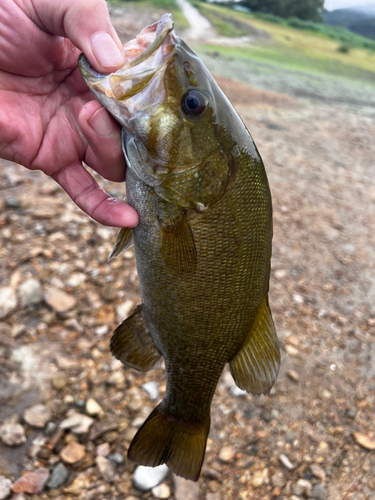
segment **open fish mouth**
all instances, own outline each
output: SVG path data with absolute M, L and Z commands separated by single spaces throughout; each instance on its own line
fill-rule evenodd
M 88 86 L 107 109 L 119 119 L 118 105 L 109 105 L 109 100 L 124 101 L 142 92 L 153 78 L 165 67 L 167 62 L 173 54 L 176 40 L 173 31 L 173 22 L 171 14 L 165 14 L 159 21 L 143 29 L 136 38 L 123 45 L 125 57 L 125 65 L 115 73 L 107 74 L 101 74 L 93 69 L 85 55 L 81 54 L 78 63 L 80 71 Z

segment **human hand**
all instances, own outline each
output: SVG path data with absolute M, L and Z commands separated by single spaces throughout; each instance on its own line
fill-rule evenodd
M 86 86 L 77 67 L 78 55 L 83 51 L 95 69 L 105 73 L 117 70 L 124 62 L 121 44 L 110 22 L 105 0 L 1 0 L 0 9 L 0 157 L 19 163 L 30 169 L 40 169 L 59 183 L 80 208 L 101 224 L 130 228 L 138 223 L 138 216 L 133 208 L 121 201 L 116 200 L 103 191 L 82 164 L 83 161 L 106 179 L 121 182 L 125 180 L 125 161 L 121 150 L 120 129 L 116 122 L 96 100 Z

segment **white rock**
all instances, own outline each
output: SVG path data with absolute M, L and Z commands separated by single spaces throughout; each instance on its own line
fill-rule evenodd
M 78 434 L 86 434 L 89 430 L 94 421 L 91 417 L 78 413 L 72 413 L 68 418 L 61 422 L 59 427 L 63 429 L 70 429 L 73 433 Z
M 136 469 L 133 476 L 133 484 L 136 489 L 143 491 L 148 491 L 155 487 L 161 483 L 165 480 L 169 472 L 169 470 L 166 464 L 164 464 L 153 468 L 152 467 L 138 466 Z
M 295 464 L 294 466 L 289 459 L 285 454 L 281 454 L 279 457 L 280 462 L 289 470 L 293 470 L 295 468 Z
M 236 397 L 239 397 L 248 396 L 248 393 L 245 391 L 241 389 L 237 386 L 235 384 L 230 390 L 230 394 Z
M 157 382 L 153 381 L 152 381 L 142 385 L 143 390 L 147 393 L 152 401 L 156 401 L 158 399 L 159 395 L 159 385 Z
M 87 414 L 91 416 L 94 416 L 103 414 L 104 412 L 102 408 L 93 398 L 89 398 L 86 403 L 85 408 Z
M 51 418 L 51 412 L 45 405 L 41 404 L 37 404 L 25 410 L 24 415 L 24 419 L 27 424 L 33 427 L 38 428 L 44 428 Z
M 17 446 L 26 442 L 26 438 L 24 428 L 18 423 L 15 424 L 9 423 L 0 426 L 0 438 L 6 445 L 11 446 Z
M 46 290 L 45 299 L 48 305 L 54 310 L 59 313 L 63 313 L 69 310 L 75 306 L 76 302 L 75 298 L 72 296 L 67 294 L 61 290 L 51 287 Z
M 83 273 L 74 273 L 68 278 L 67 285 L 67 286 L 72 287 L 76 287 L 80 286 L 84 283 L 86 279 L 86 275 Z
M 121 322 L 128 317 L 131 311 L 133 310 L 134 306 L 134 302 L 131 300 L 126 300 L 126 301 L 116 307 L 116 312 L 117 320 L 119 323 Z
M 0 476 L 0 500 L 4 500 L 8 498 L 9 497 L 11 493 L 11 489 L 10 487 L 12 483 L 13 482 L 9 479 L 5 478 L 5 476 Z
M 153 488 L 152 491 L 153 496 L 158 499 L 167 499 L 170 497 L 171 493 L 170 488 L 164 483 L 161 484 Z
M 0 290 L 0 320 L 5 318 L 16 310 L 17 306 L 17 297 L 13 289 L 9 287 L 2 287 Z
M 29 279 L 20 284 L 18 291 L 21 303 L 23 307 L 29 307 L 37 305 L 43 301 L 44 297 L 44 292 L 40 282 L 35 279 Z

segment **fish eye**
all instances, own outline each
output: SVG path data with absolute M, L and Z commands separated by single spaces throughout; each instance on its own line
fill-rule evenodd
M 202 93 L 196 90 L 189 90 L 183 97 L 181 101 L 182 110 L 183 110 L 185 114 L 192 116 L 197 116 L 202 115 L 206 108 L 206 99 Z

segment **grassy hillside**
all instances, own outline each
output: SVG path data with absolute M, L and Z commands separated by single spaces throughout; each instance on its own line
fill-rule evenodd
M 287 67 L 315 72 L 327 72 L 332 74 L 353 77 L 359 76 L 369 80 L 375 80 L 375 51 L 358 48 L 348 48 L 348 53 L 340 52 L 342 42 L 334 40 L 321 33 L 303 30 L 280 24 L 276 24 L 247 13 L 234 11 L 225 7 L 199 2 L 193 4 L 199 7 L 202 13 L 208 17 L 222 36 L 230 30 L 223 31 L 223 24 L 229 24 L 232 30 L 237 32 L 235 36 L 242 36 L 246 32 L 254 41 L 246 47 L 242 47 L 233 51 L 240 57 L 249 57 L 259 61 L 263 61 Z M 268 35 L 268 39 L 256 36 L 254 28 Z M 221 53 L 234 50 L 220 47 L 210 47 Z

